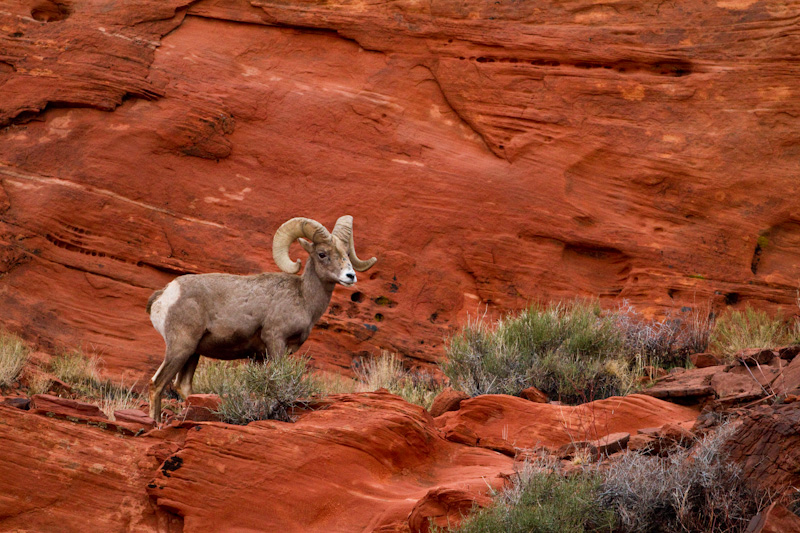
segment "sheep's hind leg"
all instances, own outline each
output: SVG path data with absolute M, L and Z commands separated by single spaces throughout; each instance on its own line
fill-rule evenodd
M 187 363 L 194 353 L 197 343 L 195 342 L 167 342 L 168 345 L 164 361 L 161 366 L 152 378 L 149 391 L 150 407 L 150 416 L 155 421 L 157 425 L 160 425 L 161 406 L 161 398 L 164 388 Z
M 182 369 L 178 372 L 175 383 L 176 387 L 180 392 L 180 393 L 185 401 L 192 393 L 192 385 L 193 377 L 199 361 L 200 356 L 196 353 L 194 353 L 185 364 Z

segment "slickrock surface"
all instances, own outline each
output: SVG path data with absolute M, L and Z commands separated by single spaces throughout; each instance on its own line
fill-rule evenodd
M 698 414 L 697 408 L 676 405 L 644 395 L 637 394 L 624 397 L 614 397 L 577 406 L 566 406 L 536 403 L 516 397 L 501 395 L 485 395 L 463 401 L 458 411 L 446 413 L 436 419 L 438 424 L 444 431 L 458 434 L 471 433 L 477 437 L 477 446 L 485 439 L 501 439 L 518 448 L 529 448 L 544 447 L 554 449 L 571 442 L 597 440 L 614 433 L 623 433 L 635 434 L 638 429 L 661 426 L 668 423 L 677 424 L 694 420 Z
M 315 531 L 370 531 L 391 526 L 400 529 L 407 526 L 409 516 L 416 503 L 434 489 L 444 489 L 471 492 L 477 497 L 485 492 L 488 484 L 498 488 L 502 483 L 501 473 L 512 474 L 512 459 L 487 450 L 462 446 L 444 440 L 435 429 L 432 418 L 424 410 L 386 392 L 341 396 L 327 408 L 303 415 L 296 423 L 258 422 L 242 427 L 204 424 L 187 432 L 185 447 L 168 461 L 175 467 L 161 470 L 148 491 L 160 507 L 184 516 L 186 531 L 230 529 L 310 532 Z M 241 513 L 242 506 L 250 508 L 252 512 Z M 436 506 L 428 506 L 436 513 Z
M 119 437 L 115 432 L 52 418 L 0 405 L 0 441 L 2 445 L 0 472 L 2 487 L 0 494 L 0 531 L 59 531 L 67 533 L 93 531 L 121 532 L 126 531 L 181 531 L 179 519 L 157 509 L 151 503 L 146 492 L 146 486 L 161 461 L 147 451 L 156 443 L 151 439 Z
M 341 214 L 354 214 L 357 250 L 380 261 L 352 290 L 341 289 L 307 345 L 318 366 L 348 368 L 352 357 L 389 349 L 423 364 L 439 358 L 447 329 L 484 308 L 498 314 L 536 300 L 598 294 L 607 305 L 623 297 L 650 313 L 712 300 L 715 305 L 793 306 L 800 265 L 800 239 L 797 119 L 800 114 L 800 37 L 795 30 L 800 3 L 738 0 L 605 4 L 588 0 L 551 4 L 486 0 L 381 3 L 299 0 L 165 0 L 74 2 L 11 0 L 0 13 L 0 322 L 46 345 L 96 346 L 111 373 L 147 377 L 159 364 L 163 346 L 143 310 L 148 295 L 178 274 L 214 271 L 249 273 L 275 269 L 269 251 L 274 230 L 291 216 L 311 216 L 330 226 Z
M 331 397 L 293 423 L 263 421 L 244 427 L 212 422 L 189 422 L 151 431 L 140 437 L 121 436 L 112 428 L 88 427 L 77 412 L 71 419 L 54 419 L 43 412 L 22 410 L 0 404 L 0 439 L 4 444 L 0 472 L 4 487 L 0 499 L 0 531 L 222 531 L 239 530 L 301 532 L 324 531 L 426 531 L 429 517 L 442 523 L 458 521 L 474 502 L 488 504 L 488 487 L 500 488 L 513 470 L 512 458 L 489 450 L 459 445 L 443 439 L 428 412 L 386 392 Z

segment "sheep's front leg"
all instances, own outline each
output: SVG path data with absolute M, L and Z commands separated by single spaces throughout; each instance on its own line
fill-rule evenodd
M 272 359 L 276 357 L 284 355 L 286 352 L 286 344 L 284 336 L 272 333 L 268 333 L 265 328 L 262 332 L 262 340 L 266 347 L 268 357 Z

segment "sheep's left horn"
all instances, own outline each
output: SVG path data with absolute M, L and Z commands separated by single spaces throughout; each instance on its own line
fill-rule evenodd
M 338 219 L 332 232 L 332 235 L 338 238 L 343 242 L 347 243 L 349 258 L 355 270 L 361 272 L 368 270 L 376 263 L 377 259 L 373 257 L 365 261 L 360 260 L 357 256 L 354 248 L 353 229 L 352 231 L 353 217 L 349 215 L 345 215 Z
M 305 237 L 315 243 L 330 241 L 331 235 L 326 228 L 316 221 L 312 219 L 301 217 L 296 217 L 284 223 L 276 232 L 273 241 L 273 258 L 280 269 L 287 273 L 294 274 L 298 272 L 301 265 L 301 261 L 292 262 L 289 256 L 288 251 L 291 244 L 297 239 L 301 237 Z

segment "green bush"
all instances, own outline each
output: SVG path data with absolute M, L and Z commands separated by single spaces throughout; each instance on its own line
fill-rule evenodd
M 614 530 L 614 517 L 612 512 L 601 507 L 599 498 L 601 483 L 600 475 L 586 470 L 567 476 L 557 471 L 554 462 L 541 459 L 531 463 L 526 463 L 512 486 L 497 495 L 493 505 L 466 519 L 455 531 L 462 533 L 560 533 L 609 532 Z
M 16 381 L 28 359 L 31 351 L 27 344 L 18 336 L 8 332 L 0 331 L 0 387 L 11 385 Z
M 308 359 L 285 355 L 261 362 L 250 361 L 237 366 L 237 370 L 228 377 L 217 382 L 219 388 L 212 391 L 222 396 L 218 412 L 225 422 L 242 425 L 257 420 L 273 419 L 291 422 L 293 409 L 318 391 L 316 383 L 306 372 Z
M 704 321 L 694 314 L 682 319 L 670 318 L 660 321 L 647 321 L 626 304 L 617 311 L 602 312 L 597 302 L 578 300 L 566 303 L 556 303 L 545 306 L 535 305 L 517 314 L 508 316 L 492 325 L 483 320 L 472 320 L 447 342 L 447 357 L 441 368 L 454 386 L 473 396 L 494 393 L 515 395 L 527 387 L 535 386 L 551 397 L 569 403 L 578 403 L 628 393 L 638 386 L 638 378 L 645 374 L 644 369 L 647 365 L 683 365 L 687 355 L 701 347 L 709 326 L 707 313 Z
M 447 345 L 447 358 L 441 368 L 454 386 L 473 396 L 494 393 L 515 395 L 527 387 L 535 386 L 551 397 L 568 402 L 586 401 L 587 392 L 599 397 L 624 393 L 629 386 L 606 370 L 606 362 L 619 358 L 624 336 L 614 327 L 613 321 L 603 318 L 597 305 L 591 302 L 575 302 L 567 304 L 552 304 L 545 307 L 535 305 L 520 313 L 498 321 L 493 328 L 483 320 L 471 321 L 460 332 L 450 339 Z
M 733 310 L 728 311 L 718 318 L 710 338 L 710 344 L 713 351 L 720 354 L 731 357 L 741 350 L 751 348 L 771 348 L 798 341 L 795 330 L 785 323 L 782 317 L 770 317 L 765 311 L 758 311 L 748 306 L 743 311 Z

